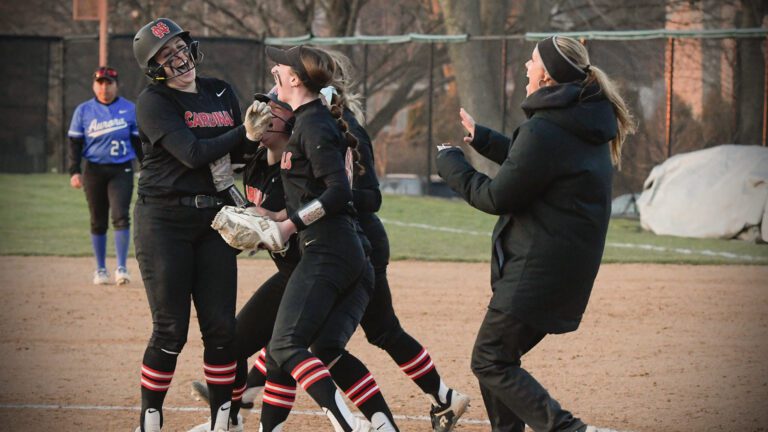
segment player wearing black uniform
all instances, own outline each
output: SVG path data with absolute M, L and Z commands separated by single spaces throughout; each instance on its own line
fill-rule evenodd
M 130 236 L 130 221 L 129 210 L 133 189 L 133 159 L 141 159 L 141 147 L 136 124 L 134 104 L 118 95 L 118 72 L 111 67 L 103 66 L 94 71 L 92 87 L 95 97 L 79 105 L 75 110 L 68 133 L 69 140 L 68 153 L 70 185 L 78 189 L 84 187 L 90 213 L 91 239 L 97 266 L 93 278 L 94 285 L 109 284 L 109 276 L 106 266 L 106 245 L 109 213 L 111 212 L 117 262 L 114 281 L 119 285 L 130 283 L 130 276 L 126 265 Z M 81 160 L 85 158 L 85 170 L 81 173 Z
M 219 185 L 222 172 L 212 172 L 212 163 L 233 152 L 244 151 L 244 145 L 255 144 L 269 121 L 267 105 L 250 107 L 243 126 L 238 101 L 231 86 L 222 80 L 197 77 L 195 67 L 202 58 L 196 42 L 172 20 L 161 18 L 149 23 L 138 31 L 134 39 L 134 53 L 140 66 L 153 81 L 139 96 L 137 107 L 139 130 L 145 154 L 139 186 L 139 197 L 135 210 L 136 228 L 135 239 L 137 256 L 153 319 L 153 331 L 144 355 L 141 371 L 142 406 L 139 431 L 158 432 L 162 425 L 162 405 L 175 370 L 177 358 L 186 341 L 190 315 L 190 303 L 194 301 L 204 345 L 204 370 L 211 397 L 211 430 L 230 430 L 228 413 L 235 374 L 235 359 L 232 347 L 235 328 L 236 250 L 228 246 L 210 225 L 216 213 L 230 198 Z
M 298 231 L 302 257 L 289 280 L 279 308 L 266 359 L 268 379 L 279 390 L 288 378 L 294 378 L 324 410 L 337 431 L 368 430 L 370 424 L 353 416 L 337 391 L 326 365 L 308 349 L 318 331 L 327 323 L 335 322 L 341 339 L 345 333 L 351 334 L 367 303 L 352 301 L 348 309 L 335 308 L 339 301 L 363 291 L 355 289 L 370 268 L 356 230 L 353 207 L 349 204 L 352 194 L 346 172 L 345 155 L 349 146 L 346 135 L 342 135 L 337 122 L 319 99 L 319 91 L 333 78 L 334 62 L 323 50 L 306 47 L 295 47 L 286 51 L 268 47 L 267 56 L 278 64 L 271 70 L 277 84 L 279 98 L 293 107 L 296 120 L 292 135 L 281 159 L 281 169 L 288 219 L 278 223 L 283 239 Z M 261 426 L 265 432 L 282 429 L 281 424 L 265 424 L 263 411 Z
M 381 207 L 382 199 L 376 175 L 372 142 L 367 132 L 358 120 L 365 121 L 359 95 L 350 92 L 351 65 L 348 58 L 333 50 L 331 54 L 337 65 L 337 78 L 334 82 L 335 88 L 324 89 L 323 93 L 334 104 L 344 107 L 344 117 L 352 134 L 357 138 L 360 161 L 364 168 L 356 172 L 353 183 L 353 200 L 359 222 L 372 247 L 370 258 L 375 272 L 375 289 L 360 324 L 369 342 L 386 351 L 408 377 L 413 380 L 432 402 L 430 415 L 434 432 L 447 432 L 452 430 L 470 402 L 468 397 L 446 386 L 439 374 L 427 350 L 402 328 L 393 308 L 392 299 L 386 272 L 389 258 L 389 241 L 383 225 L 376 213 Z
M 266 384 L 266 352 L 263 348 L 270 338 L 276 313 L 286 284 L 299 259 L 298 236 L 294 235 L 289 239 L 291 244 L 286 253 L 269 252 L 279 271 L 270 278 L 256 291 L 237 316 L 236 348 L 238 353 L 238 374 L 233 392 L 231 417 L 235 418 L 241 406 L 251 408 L 255 399 Z M 329 369 L 335 382 L 346 390 L 347 395 L 374 424 L 377 431 L 386 432 L 397 431 L 392 415 L 372 375 L 358 359 L 343 350 L 359 319 L 344 318 L 341 324 L 328 320 L 313 343 L 312 350 L 325 364 L 334 363 Z M 248 199 L 258 206 L 250 209 L 254 213 L 267 216 L 275 220 L 285 220 L 286 214 L 279 163 L 287 142 L 294 117 L 291 108 L 279 100 L 274 90 L 268 94 L 257 95 L 258 100 L 269 101 L 273 118 L 269 129 L 264 133 L 259 150 L 247 163 L 244 174 L 244 181 Z M 285 382 L 276 383 L 273 376 L 265 391 L 262 415 L 262 428 L 275 431 L 285 421 L 292 407 L 296 383 L 288 374 Z M 354 295 L 346 295 L 333 308 L 340 310 L 354 309 L 349 302 L 366 302 L 373 284 L 369 277 L 357 287 Z M 195 394 L 207 400 L 209 396 L 207 388 L 195 380 L 193 387 Z M 253 370 L 247 375 L 247 358 L 259 351 Z M 350 369 L 361 373 L 350 374 Z

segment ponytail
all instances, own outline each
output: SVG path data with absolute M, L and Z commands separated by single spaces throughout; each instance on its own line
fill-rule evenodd
M 584 71 L 587 75 L 582 84 L 585 88 L 592 84 L 596 84 L 605 95 L 611 104 L 618 123 L 618 131 L 616 136 L 610 143 L 611 158 L 614 165 L 621 170 L 621 153 L 624 142 L 628 136 L 635 133 L 637 126 L 636 122 L 619 92 L 617 86 L 604 71 L 590 63 L 587 49 L 578 41 L 570 37 L 558 36 L 556 40 L 557 46 L 563 54 L 576 66 Z

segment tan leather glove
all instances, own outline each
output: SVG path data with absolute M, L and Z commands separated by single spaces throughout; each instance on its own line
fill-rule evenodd
M 253 103 L 246 111 L 244 123 L 247 138 L 252 141 L 259 141 L 271 122 L 271 107 L 265 102 L 254 101 Z

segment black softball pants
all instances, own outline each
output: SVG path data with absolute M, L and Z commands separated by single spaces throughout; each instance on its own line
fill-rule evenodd
M 360 322 L 369 343 L 387 351 L 399 341 L 404 331 L 396 315 L 393 307 L 392 298 L 387 276 L 387 269 L 389 261 L 390 251 L 388 239 L 384 226 L 375 214 L 360 214 L 359 221 L 362 228 L 371 245 L 370 259 L 374 272 L 375 288 L 371 296 L 369 304 Z
M 574 432 L 584 427 L 583 423 L 569 412 L 561 408 L 559 404 L 536 379 L 521 367 L 521 357 L 542 340 L 546 334 L 520 321 L 511 315 L 494 309 L 488 308 L 477 336 L 472 355 L 471 367 L 479 382 L 483 399 L 493 432 L 523 432 L 526 424 L 536 432 L 551 431 L 561 431 Z
M 366 259 L 352 219 L 347 216 L 338 215 L 319 221 L 298 234 L 302 250 L 302 257 L 287 284 L 276 318 L 272 337 L 268 349 L 270 358 L 283 370 L 290 372 L 290 365 L 297 359 L 308 355 L 308 348 L 319 335 L 326 322 L 342 322 L 349 319 L 349 311 L 334 306 L 347 294 L 354 291 L 366 271 Z M 355 326 L 360 322 L 353 322 Z
M 83 185 L 90 214 L 91 234 L 102 235 L 106 233 L 108 228 L 108 216 L 111 211 L 113 228 L 119 231 L 130 228 L 130 213 L 129 209 L 133 191 L 134 179 L 132 161 L 119 164 L 97 164 L 86 161 L 83 173 Z
M 230 247 L 210 225 L 218 209 L 199 209 L 191 207 L 144 203 L 140 197 L 135 207 L 136 226 L 134 239 L 137 257 L 152 315 L 153 329 L 149 346 L 177 353 L 181 351 L 187 339 L 190 316 L 190 303 L 194 302 L 203 341 L 206 347 L 231 347 L 235 333 L 236 284 L 237 280 L 236 250 Z

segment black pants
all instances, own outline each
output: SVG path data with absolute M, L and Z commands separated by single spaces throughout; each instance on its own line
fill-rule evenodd
M 107 232 L 109 211 L 111 211 L 113 229 L 119 230 L 128 229 L 130 225 L 130 213 L 129 208 L 133 190 L 133 171 L 132 162 L 127 162 L 120 164 L 97 164 L 86 162 L 83 174 L 83 185 L 90 212 L 91 234 L 102 235 Z
M 235 310 L 237 271 L 236 262 L 236 250 L 227 245 L 218 233 L 209 226 L 218 210 L 144 203 L 139 199 L 135 207 L 136 228 L 134 237 L 136 254 L 152 314 L 153 330 L 149 346 L 179 353 L 186 342 L 190 316 L 190 303 L 194 302 L 203 341 L 206 347 L 231 347 L 235 332 Z
M 372 344 L 382 349 L 386 350 L 399 340 L 404 331 L 394 311 L 390 288 L 388 284 L 387 271 L 390 253 L 388 238 L 384 227 L 380 220 L 373 213 L 360 216 L 360 224 L 372 247 L 370 259 L 374 271 L 375 285 L 368 307 L 360 323 L 365 333 L 367 340 Z
M 569 412 L 561 408 L 559 404 L 521 365 L 521 357 L 542 340 L 546 334 L 520 321 L 508 314 L 489 308 L 478 333 L 472 355 L 471 367 L 479 382 L 482 395 L 493 432 L 523 432 L 526 423 L 534 432 L 553 431 L 565 431 L 572 432 L 584 427 L 583 423 Z
M 277 315 L 271 341 L 269 345 L 269 354 L 279 367 L 284 369 L 291 360 L 302 356 L 318 336 L 326 321 L 343 320 L 349 317 L 343 309 L 334 308 L 342 297 L 353 290 L 361 280 L 365 272 L 367 263 L 361 243 L 351 217 L 338 215 L 318 222 L 299 233 L 299 240 L 303 248 L 301 260 L 293 272 L 286 287 Z

